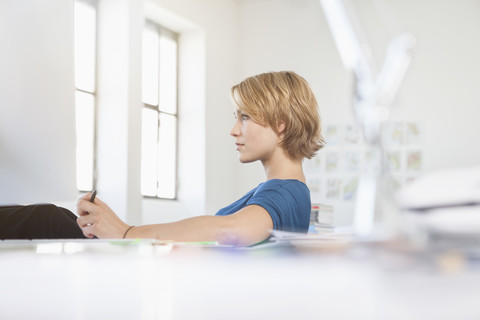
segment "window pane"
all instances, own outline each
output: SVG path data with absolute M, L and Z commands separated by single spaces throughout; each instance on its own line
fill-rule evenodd
M 158 77 L 159 67 L 159 47 L 158 33 L 150 28 L 145 27 L 143 33 L 142 62 L 142 99 L 144 103 L 156 106 L 158 105 L 158 85 L 159 81 Z
M 164 198 L 175 198 L 176 194 L 176 129 L 176 117 L 174 116 L 164 114 L 160 114 L 160 120 L 158 150 L 158 196 Z
M 176 114 L 177 104 L 177 43 L 174 39 L 165 35 L 161 35 L 160 40 L 160 85 L 159 83 L 160 93 L 159 110 L 173 114 Z
M 92 5 L 81 1 L 75 1 L 74 11 L 75 15 L 74 32 L 75 54 L 75 84 L 77 88 L 90 92 L 95 92 L 95 68 L 96 36 L 96 10 Z
M 157 160 L 157 146 L 158 112 L 147 108 L 143 108 L 142 113 L 142 134 L 141 157 L 141 191 L 143 195 L 150 196 L 156 196 L 157 182 L 157 172 L 156 168 Z
M 94 95 L 78 91 L 76 93 L 76 126 L 77 144 L 76 148 L 77 166 L 77 187 L 79 190 L 88 191 L 93 189 L 94 159 L 94 122 L 95 117 L 94 112 Z

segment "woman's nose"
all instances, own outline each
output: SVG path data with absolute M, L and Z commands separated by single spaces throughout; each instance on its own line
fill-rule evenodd
M 236 137 L 234 136 L 238 136 L 240 131 L 239 129 L 239 125 L 238 121 L 236 121 L 230 132 L 230 135 Z

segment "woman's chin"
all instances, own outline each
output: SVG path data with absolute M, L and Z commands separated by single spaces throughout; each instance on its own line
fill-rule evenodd
M 246 157 L 242 157 L 240 154 L 239 159 L 239 161 L 242 163 L 249 163 L 255 161 L 255 159 L 251 159 Z

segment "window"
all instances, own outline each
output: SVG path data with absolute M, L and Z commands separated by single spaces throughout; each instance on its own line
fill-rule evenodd
M 95 110 L 96 98 L 95 94 L 96 82 L 96 6 L 94 1 L 80 0 L 74 1 L 74 36 L 75 58 L 75 88 L 76 130 L 77 141 L 76 150 L 77 172 L 77 188 L 82 191 L 88 191 L 92 190 L 94 186 L 95 132 Z
M 178 35 L 154 23 L 147 21 L 143 33 L 142 74 L 142 99 L 143 103 L 142 118 L 141 191 L 144 196 L 172 199 L 176 199 L 177 183 L 177 130 L 178 124 L 177 101 L 178 55 Z

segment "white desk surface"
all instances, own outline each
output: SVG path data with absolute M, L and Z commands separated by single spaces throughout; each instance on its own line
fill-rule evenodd
M 480 267 L 477 262 L 453 259 L 440 263 L 438 257 L 407 255 L 372 248 L 365 245 L 352 246 L 342 250 L 329 250 L 314 248 L 273 247 L 253 250 L 243 250 L 231 248 L 184 246 L 154 246 L 142 242 L 133 244 L 95 240 L 70 242 L 44 242 L 40 241 L 0 242 L 0 319 L 210 319 L 366 319 L 370 320 L 427 319 L 480 319 Z

